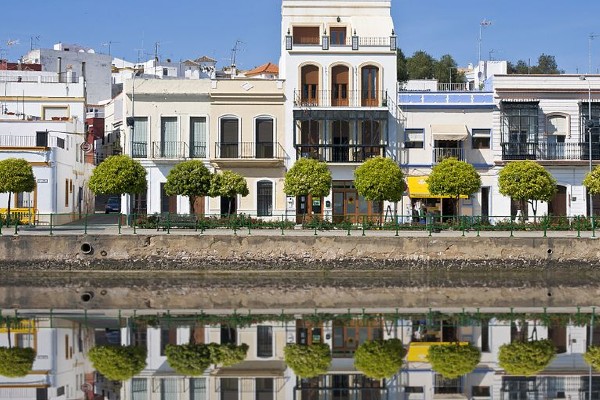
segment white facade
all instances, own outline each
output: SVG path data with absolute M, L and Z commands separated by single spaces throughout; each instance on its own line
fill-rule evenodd
M 91 173 L 92 165 L 85 162 L 85 156 L 81 146 L 85 139 L 84 81 L 81 77 L 70 82 L 59 82 L 55 75 L 43 72 L 29 72 L 23 76 L 23 71 L 2 71 L 0 82 L 4 95 L 0 97 L 0 106 L 3 111 L 0 115 L 0 159 L 13 158 L 24 158 L 32 165 L 37 184 L 33 193 L 20 196 L 12 196 L 13 208 L 32 208 L 34 213 L 38 213 L 42 221 L 47 221 L 50 213 L 64 214 L 54 222 L 67 221 L 77 214 L 88 212 L 93 209 L 93 198 L 86 187 Z M 0 205 L 6 208 L 8 195 L 4 193 L 0 195 Z
M 88 397 L 82 389 L 85 383 L 93 382 L 92 375 L 93 370 L 90 363 L 85 356 L 94 343 L 93 330 L 89 330 L 74 322 L 54 318 L 52 322 L 48 319 L 37 319 L 32 326 L 29 319 L 21 323 L 24 327 L 11 329 L 11 346 L 33 347 L 36 352 L 32 372 L 23 378 L 9 378 L 0 376 L 0 400 L 36 400 L 42 398 L 52 400 L 83 400 Z M 8 347 L 7 329 L 2 327 L 0 337 L 0 347 Z
M 315 158 L 328 162 L 335 185 L 331 195 L 323 199 L 308 199 L 302 196 L 291 201 L 298 215 L 310 213 L 341 218 L 348 214 L 352 218 L 360 218 L 360 214 L 378 214 L 376 205 L 358 198 L 352 185 L 354 168 L 367 158 L 380 155 L 397 159 L 397 146 L 395 110 L 396 74 L 396 39 L 390 11 L 391 1 L 331 0 L 282 0 L 280 77 L 286 79 L 286 134 L 288 138 L 286 150 L 293 160 L 303 157 Z
M 86 92 L 85 96 L 88 104 L 97 104 L 104 100 L 111 99 L 111 56 L 103 54 L 95 53 L 93 49 L 86 48 L 76 45 L 70 45 L 59 43 L 52 49 L 39 49 L 33 50 L 24 56 L 24 61 L 31 63 L 41 64 L 43 71 L 47 71 L 57 73 L 62 77 L 71 73 L 78 77 L 83 76 L 86 82 Z

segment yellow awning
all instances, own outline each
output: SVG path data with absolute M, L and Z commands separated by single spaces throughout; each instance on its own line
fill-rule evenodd
M 428 351 L 431 346 L 442 345 L 450 345 L 456 342 L 411 342 L 409 348 L 407 355 L 407 362 L 428 362 Z M 467 342 L 460 342 L 460 345 L 467 345 Z
M 410 177 L 407 177 L 407 185 L 410 198 L 450 198 L 450 196 L 444 195 L 445 196 L 433 195 L 429 192 L 428 184 L 426 183 L 427 176 L 414 176 Z M 469 198 L 465 195 L 461 195 L 460 198 Z
M 11 324 L 10 329 L 11 333 L 32 333 L 30 334 L 36 333 L 36 325 L 35 320 L 31 320 L 21 320 L 17 322 L 10 322 Z M 7 333 L 8 329 L 5 322 L 0 325 L 0 333 Z
M 449 140 L 460 141 L 465 140 L 468 136 L 468 131 L 466 125 L 438 124 L 432 124 L 431 127 L 432 136 L 434 140 Z

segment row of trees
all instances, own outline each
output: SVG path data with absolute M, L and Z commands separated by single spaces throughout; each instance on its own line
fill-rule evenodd
M 167 195 L 180 195 L 189 197 L 191 213 L 195 213 L 195 202 L 198 197 L 206 196 L 215 197 L 224 197 L 232 199 L 239 194 L 244 197 L 249 194 L 247 183 L 244 177 L 232 171 L 227 170 L 213 174 L 205 167 L 202 161 L 196 160 L 189 160 L 177 164 L 169 173 L 164 187 Z M 96 194 L 139 194 L 147 191 L 146 172 L 143 166 L 137 161 L 125 155 L 117 155 L 108 158 L 95 168 L 89 183 L 90 189 Z M 229 212 L 231 212 L 232 200 L 229 202 Z
M 397 80 L 401 82 L 405 82 L 412 79 L 435 79 L 441 83 L 457 83 L 466 81 L 464 74 L 458 70 L 456 62 L 450 54 L 443 55 L 437 60 L 426 52 L 421 50 L 417 51 L 410 57 L 406 57 L 400 48 L 397 51 Z M 537 64 L 532 65 L 530 61 L 518 60 L 516 63 L 508 62 L 507 69 L 507 74 L 560 74 L 565 72 L 559 69 L 554 56 L 542 53 L 537 60 Z

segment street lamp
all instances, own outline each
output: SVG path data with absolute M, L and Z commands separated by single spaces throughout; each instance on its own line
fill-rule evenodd
M 589 78 L 584 75 L 580 75 L 580 80 L 586 80 L 588 85 L 588 115 L 585 123 L 588 135 L 588 150 L 589 172 L 592 172 L 592 128 L 594 127 L 594 123 L 592 117 L 591 91 L 591 86 Z M 589 202 L 589 214 L 591 218 L 593 228 L 593 198 L 592 194 L 588 190 Z
M 481 52 L 482 34 L 482 30 L 483 28 L 491 25 L 492 23 L 491 21 L 487 20 L 484 18 L 480 23 L 479 33 L 478 46 L 478 67 L 481 60 Z
M 592 72 L 592 50 L 591 48 L 593 39 L 600 36 L 600 34 L 589 33 L 588 46 L 588 64 L 589 62 L 588 69 L 588 74 L 591 74 Z

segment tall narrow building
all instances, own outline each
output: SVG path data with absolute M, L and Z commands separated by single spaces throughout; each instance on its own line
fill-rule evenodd
M 303 196 L 287 201 L 294 206 L 299 223 L 305 215 L 320 214 L 337 222 L 346 218 L 355 221 L 365 215 L 380 215 L 385 205 L 379 202 L 367 201 L 358 194 L 353 183 L 353 172 L 358 165 L 371 157 L 382 156 L 395 158 L 397 149 L 395 107 L 396 79 L 396 39 L 391 13 L 391 0 L 282 0 L 282 46 L 279 75 L 286 78 L 286 133 L 288 137 L 286 150 L 292 159 L 315 158 L 327 162 L 332 173 L 333 185 L 331 193 L 326 198 L 312 198 Z

